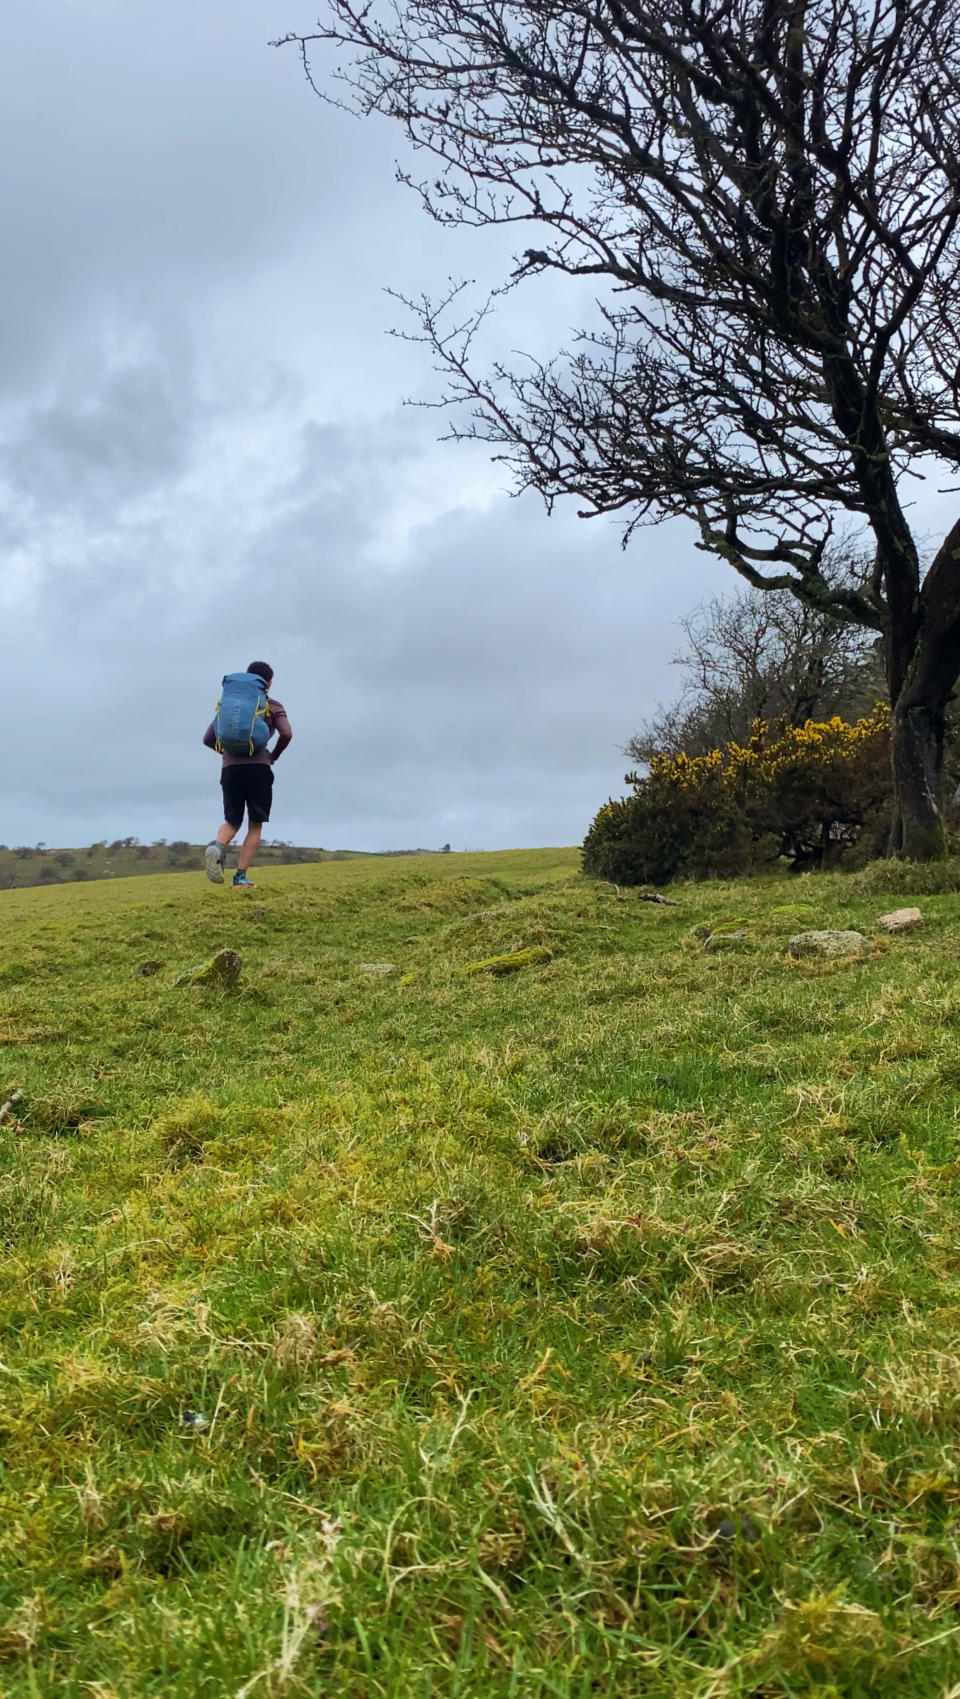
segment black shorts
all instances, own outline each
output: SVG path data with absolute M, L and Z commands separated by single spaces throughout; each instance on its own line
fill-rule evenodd
M 249 824 L 267 823 L 270 818 L 274 775 L 271 767 L 257 761 L 223 767 L 221 778 L 225 821 L 237 830 L 242 826 L 245 808 Z

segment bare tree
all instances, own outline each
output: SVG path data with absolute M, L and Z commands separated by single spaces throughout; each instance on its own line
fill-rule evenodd
M 423 334 L 450 377 L 448 398 L 473 408 L 463 432 L 489 440 L 549 502 L 570 492 L 587 514 L 623 512 L 628 527 L 678 513 L 695 519 L 701 547 L 725 559 L 756 589 L 786 590 L 811 607 L 882 634 L 894 722 L 895 850 L 919 858 L 943 853 L 942 760 L 945 707 L 960 673 L 960 522 L 924 572 L 906 501 L 910 476 L 960 465 L 960 0 L 326 0 L 327 20 L 298 41 L 308 75 L 315 45 L 334 46 L 347 105 L 396 118 L 429 164 L 418 187 L 428 212 L 445 224 L 539 226 L 540 245 L 527 248 L 508 286 L 547 270 L 598 281 L 598 321 L 551 364 L 518 361 L 478 377 L 470 347 L 484 313 L 421 304 Z M 858 590 L 832 585 L 821 567 L 835 530 L 870 537 L 871 580 Z
M 782 591 L 764 593 L 751 589 L 741 596 L 709 599 L 679 622 L 687 645 L 673 660 L 686 674 L 678 702 L 660 709 L 630 740 L 624 753 L 644 764 L 655 754 L 703 755 L 728 741 L 745 742 L 756 719 L 802 726 L 808 719 L 855 718 L 868 712 L 886 691 L 874 634 L 864 628 L 839 622 Z

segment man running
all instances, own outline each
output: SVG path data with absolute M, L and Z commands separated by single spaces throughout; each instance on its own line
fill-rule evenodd
M 282 704 L 269 696 L 274 671 L 265 663 L 255 660 L 246 670 L 265 682 L 268 706 L 266 721 L 270 735 L 279 734 L 272 750 L 265 748 L 251 755 L 223 754 L 221 779 L 224 822 L 205 851 L 206 877 L 214 883 L 223 883 L 226 849 L 241 828 L 246 809 L 248 828 L 239 852 L 233 887 L 253 888 L 247 874 L 262 837 L 262 827 L 270 818 L 273 785 L 273 765 L 292 740 L 292 731 Z M 216 750 L 216 724 L 211 722 L 202 739 L 206 747 Z

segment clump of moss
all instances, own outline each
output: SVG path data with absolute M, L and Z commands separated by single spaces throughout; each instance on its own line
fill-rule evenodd
M 553 951 L 543 946 L 535 946 L 510 952 L 467 965 L 462 971 L 467 975 L 485 973 L 497 976 L 509 974 L 530 966 L 545 963 L 552 959 Z
M 163 1149 L 176 1163 L 202 1160 L 207 1144 L 229 1136 L 236 1127 L 236 1111 L 215 1104 L 199 1094 L 193 1094 L 153 1122 L 153 1129 Z
M 813 904 L 802 902 L 773 905 L 769 910 L 769 918 L 773 921 L 788 923 L 800 922 L 817 916 L 818 911 Z
M 20 1120 L 25 1130 L 42 1134 L 49 1137 L 62 1137 L 76 1134 L 105 1113 L 103 1106 L 89 1096 L 54 1093 L 46 1096 L 31 1096 L 23 1101 L 20 1111 Z
M 179 975 L 176 983 L 199 987 L 218 988 L 224 989 L 235 984 L 240 974 L 243 963 L 242 957 L 236 952 L 228 949 L 220 949 L 208 962 Z

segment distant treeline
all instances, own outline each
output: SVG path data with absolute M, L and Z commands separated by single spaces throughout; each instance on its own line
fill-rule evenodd
M 84 848 L 49 848 L 43 843 L 10 847 L 0 844 L 0 890 L 83 882 L 164 872 L 201 872 L 204 847 L 181 840 L 158 840 L 146 845 L 133 836 L 108 842 L 104 839 Z M 297 846 L 282 840 L 264 840 L 257 858 L 258 866 L 313 863 L 350 859 L 369 852 Z M 433 853 L 425 850 L 403 850 L 383 853 L 394 855 L 411 855 Z

